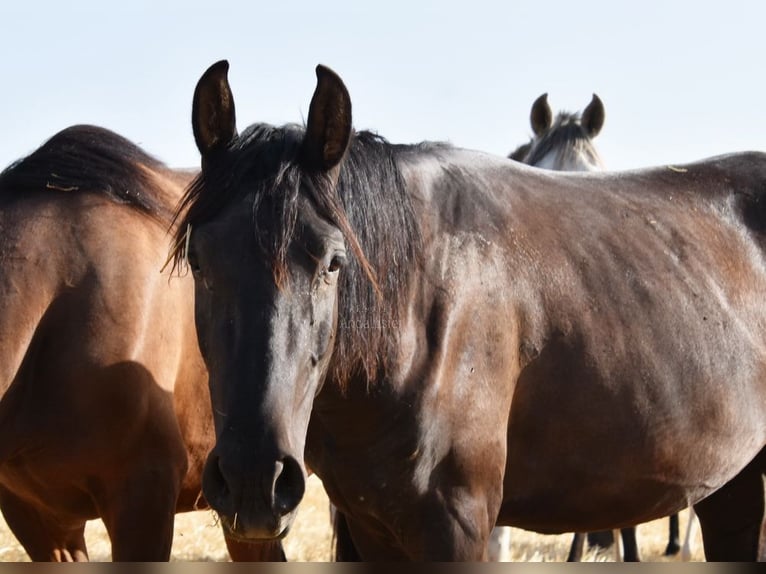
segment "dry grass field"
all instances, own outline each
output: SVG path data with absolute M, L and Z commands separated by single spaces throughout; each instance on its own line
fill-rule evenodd
M 309 480 L 306 497 L 301 505 L 298 517 L 291 532 L 285 540 L 285 551 L 289 560 L 304 562 L 325 562 L 331 559 L 331 534 L 328 502 L 320 481 L 313 475 Z M 171 561 L 229 561 L 228 556 L 219 527 L 212 512 L 206 511 L 178 514 Z M 540 562 L 565 561 L 569 549 L 571 534 L 547 536 L 512 528 L 512 561 Z M 638 526 L 638 540 L 643 560 L 659 562 L 676 561 L 679 557 L 669 558 L 662 556 L 667 539 L 667 518 Z M 91 521 L 85 531 L 92 561 L 110 561 L 110 547 L 101 521 Z M 0 562 L 29 561 L 28 557 L 4 523 L 0 519 Z M 611 561 L 613 557 L 612 550 L 599 553 L 590 550 L 586 555 L 586 561 Z M 704 560 L 698 527 L 696 531 L 693 560 Z M 685 532 L 688 515 L 685 510 L 680 517 L 681 534 Z

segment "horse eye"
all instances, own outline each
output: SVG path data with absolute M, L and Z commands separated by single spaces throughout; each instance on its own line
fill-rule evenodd
M 334 255 L 327 269 L 327 273 L 334 273 L 340 270 L 340 268 L 344 266 L 346 261 L 345 256 L 338 254 L 339 255 Z

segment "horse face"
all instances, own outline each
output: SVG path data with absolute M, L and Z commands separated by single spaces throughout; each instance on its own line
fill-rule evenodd
M 538 167 L 560 171 L 603 171 L 603 163 L 592 142 L 602 129 L 605 118 L 605 112 L 602 100 L 594 93 L 591 101 L 581 114 L 561 112 L 554 119 L 547 98 L 547 93 L 543 93 L 533 104 L 530 116 L 530 122 L 534 135 L 532 141 L 518 148 L 508 157 Z
M 192 226 L 187 257 L 195 279 L 195 316 L 199 341 L 210 375 L 210 392 L 216 427 L 216 445 L 209 455 L 203 478 L 203 493 L 232 537 L 248 540 L 281 537 L 287 532 L 305 489 L 304 444 L 314 398 L 321 388 L 334 346 L 337 319 L 338 279 L 346 260 L 344 235 L 306 189 L 333 185 L 350 135 L 350 105 L 345 126 L 335 125 L 345 108 L 343 102 L 331 101 L 340 81 L 330 71 L 318 70 L 318 83 L 305 132 L 258 127 L 240 138 L 234 128 L 234 108 L 223 62 L 211 67 L 201 79 L 195 94 L 193 126 L 203 165 L 201 194 L 226 198 L 213 215 Z M 290 139 L 300 133 L 300 141 Z
M 192 234 L 188 256 L 195 280 L 195 317 L 200 345 L 210 372 L 210 392 L 216 427 L 216 445 L 208 458 L 203 483 L 205 497 L 221 517 L 223 524 L 236 536 L 256 539 L 284 534 L 304 493 L 305 481 L 303 450 L 313 399 L 321 387 L 333 347 L 337 316 L 338 278 L 346 258 L 343 238 L 339 231 L 317 216 L 305 200 L 301 202 L 300 231 L 289 249 L 285 284 L 277 286 L 267 262 L 251 242 L 233 239 L 247 237 L 251 227 L 246 200 L 217 220 L 202 226 Z

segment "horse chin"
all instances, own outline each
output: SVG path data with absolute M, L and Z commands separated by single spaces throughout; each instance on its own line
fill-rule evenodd
M 220 516 L 220 522 L 227 537 L 236 541 L 248 543 L 252 542 L 272 540 L 282 540 L 289 532 L 292 525 L 295 512 L 278 518 L 272 526 L 260 525 L 250 525 L 237 514 L 233 517 L 224 516 Z

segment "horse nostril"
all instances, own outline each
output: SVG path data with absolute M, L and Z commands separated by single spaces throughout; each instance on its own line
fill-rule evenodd
M 300 464 L 294 458 L 287 456 L 282 461 L 277 463 L 276 473 L 273 492 L 274 498 L 274 510 L 281 515 L 287 514 L 295 509 L 301 501 L 305 491 L 305 479 Z
M 229 487 L 221 467 L 221 459 L 214 453 L 210 453 L 203 470 L 202 483 L 202 489 L 204 497 L 214 510 L 220 512 L 225 511 L 225 507 L 229 492 Z

